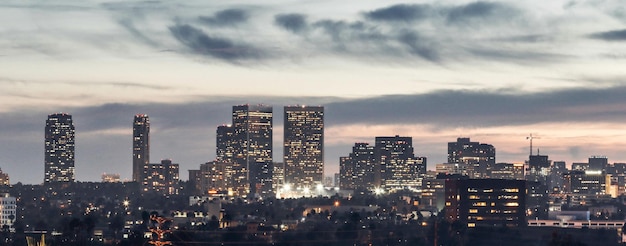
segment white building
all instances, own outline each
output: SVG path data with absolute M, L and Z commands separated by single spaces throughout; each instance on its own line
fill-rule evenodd
M 16 198 L 11 196 L 7 193 L 0 195 L 0 216 L 1 214 L 0 223 L 0 228 L 3 228 L 5 225 L 8 226 L 10 231 L 13 232 L 15 231 L 14 226 L 14 222 L 16 218 Z

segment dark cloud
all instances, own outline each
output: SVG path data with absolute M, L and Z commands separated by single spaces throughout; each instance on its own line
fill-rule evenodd
M 275 24 L 284 29 L 297 34 L 306 31 L 308 28 L 308 24 L 306 20 L 306 16 L 301 14 L 280 14 L 275 16 L 274 21 Z
M 608 41 L 626 41 L 626 29 L 622 29 L 624 30 L 616 30 L 604 32 L 599 32 L 589 35 L 591 38 L 603 40 Z
M 247 59 L 259 59 L 264 57 L 263 53 L 258 49 L 248 45 L 242 44 L 238 44 L 226 38 L 212 37 L 208 35 L 199 29 L 186 24 L 178 24 L 168 27 L 170 31 L 177 40 L 197 54 L 210 56 L 216 58 L 228 61 L 235 61 Z
M 512 8 L 507 6 L 500 3 L 486 2 L 479 1 L 460 6 L 452 7 L 449 11 L 447 15 L 446 19 L 449 24 L 466 25 L 476 20 L 484 20 L 489 19 L 493 17 L 498 17 L 504 19 L 509 19 L 515 15 L 518 12 Z M 490 23 L 493 24 L 498 24 L 496 23 Z
M 410 22 L 425 19 L 429 16 L 429 12 L 431 11 L 431 7 L 429 5 L 415 4 L 410 5 L 408 4 L 400 4 L 378 9 L 365 13 L 364 15 L 366 18 L 377 21 L 389 21 L 396 22 L 400 21 L 405 22 Z
M 410 53 L 417 55 L 427 60 L 431 61 L 436 62 L 440 61 L 440 57 L 432 44 L 427 44 L 431 42 L 425 40 L 419 36 L 418 32 L 408 31 L 403 32 L 398 38 L 399 42 L 405 45 L 409 48 Z
M 249 14 L 245 10 L 241 9 L 228 9 L 217 12 L 212 16 L 203 16 L 197 17 L 201 22 L 208 25 L 217 26 L 234 26 L 239 24 L 244 23 L 248 20 Z
M 626 108 L 614 106 L 626 104 L 626 100 L 623 96 L 626 91 L 626 87 L 612 87 L 601 89 L 575 89 L 541 93 L 515 93 L 515 90 L 506 91 L 456 91 L 448 90 L 416 95 L 392 95 L 327 104 L 326 113 L 329 125 L 344 124 L 352 124 L 356 122 L 376 124 L 399 123 L 417 123 L 437 125 L 441 127 L 515 125 L 531 124 L 545 122 L 562 122 L 601 119 L 610 122 L 621 122 L 626 120 Z M 583 111 L 581 107 L 588 108 Z

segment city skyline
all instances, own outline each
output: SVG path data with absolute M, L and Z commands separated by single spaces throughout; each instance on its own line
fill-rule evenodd
M 327 176 L 338 171 L 339 157 L 348 155 L 355 142 L 372 142 L 375 136 L 412 136 L 416 154 L 428 157 L 429 169 L 446 160 L 446 143 L 462 137 L 493 145 L 498 151 L 496 162 L 522 162 L 528 158 L 528 135 L 536 135 L 533 145 L 553 161 L 584 162 L 589 156 L 604 155 L 612 162 L 626 162 L 626 154 L 621 148 L 626 142 L 626 73 L 622 65 L 626 56 L 626 10 L 620 0 L 598 1 L 448 1 L 361 1 L 357 3 L 272 1 L 256 2 L 243 0 L 225 3 L 200 1 L 147 2 L 63 1 L 31 3 L 12 1 L 0 3 L 0 90 L 0 168 L 11 176 L 11 182 L 40 183 L 44 173 L 29 171 L 42 169 L 42 123 L 50 112 L 69 112 L 76 126 L 76 180 L 97 181 L 102 173 L 120 173 L 122 179 L 130 179 L 132 171 L 130 118 L 138 113 L 151 115 L 151 154 L 154 160 L 171 159 L 180 165 L 182 180 L 186 179 L 186 171 L 215 158 L 215 127 L 229 121 L 230 107 L 244 103 L 274 105 L 323 105 L 325 109 L 324 162 Z M 274 114 L 273 161 L 282 160 L 282 115 Z

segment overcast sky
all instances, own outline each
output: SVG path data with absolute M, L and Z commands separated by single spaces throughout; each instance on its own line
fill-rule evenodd
M 73 115 L 76 128 L 76 177 L 82 181 L 99 181 L 102 173 L 120 173 L 123 179 L 131 178 L 132 119 L 137 112 L 149 114 L 151 122 L 151 163 L 167 157 L 181 165 L 181 178 L 187 180 L 187 171 L 215 158 L 215 130 L 218 125 L 229 123 L 232 104 L 268 104 L 274 106 L 274 161 L 282 161 L 282 117 L 284 105 L 304 104 L 325 106 L 326 115 L 325 162 L 327 175 L 338 172 L 338 158 L 349 153 L 354 142 L 373 142 L 375 136 L 412 136 L 417 155 L 428 157 L 429 168 L 446 161 L 447 143 L 461 136 L 496 146 L 498 162 L 523 162 L 528 156 L 528 134 L 539 136 L 533 144 L 553 160 L 584 163 L 590 155 L 606 155 L 610 162 L 626 162 L 626 12 L 626 4 L 621 0 L 564 1 L 560 0 L 492 1 L 435 0 L 427 1 L 149 1 L 39 1 L 5 0 L 0 3 L 0 168 L 11 176 L 11 183 L 41 183 L 43 179 L 44 127 L 48 113 L 65 112 Z

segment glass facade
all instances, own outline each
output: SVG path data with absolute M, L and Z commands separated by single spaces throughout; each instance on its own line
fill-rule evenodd
M 134 182 L 141 182 L 143 179 L 144 169 L 148 168 L 149 160 L 149 150 L 150 152 L 149 143 L 150 124 L 149 120 L 148 115 L 142 114 L 138 114 L 134 116 L 133 129 L 133 172 L 132 177 Z
M 315 187 L 319 184 L 322 184 L 324 168 L 323 158 L 324 138 L 324 108 L 320 106 L 284 106 L 284 152 L 285 182 L 294 186 L 294 188 L 310 188 Z
M 59 182 L 73 182 L 75 179 L 74 173 L 75 167 L 75 127 L 74 127 L 71 115 L 63 113 L 49 115 L 46 122 L 45 133 L 45 168 L 44 183 Z

